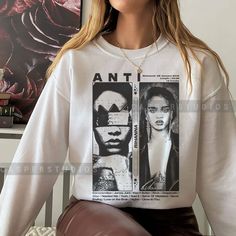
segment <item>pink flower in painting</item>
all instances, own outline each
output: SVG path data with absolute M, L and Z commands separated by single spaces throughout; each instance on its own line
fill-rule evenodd
M 78 14 L 80 14 L 81 4 L 81 2 L 76 0 L 56 0 L 56 2 L 60 4 L 64 7 Z
M 16 14 L 22 13 L 23 12 L 28 8 L 32 7 L 33 5 L 43 1 L 39 0 L 14 0 L 16 1 L 3 0 L 1 4 L 0 2 L 0 14 L 2 14 L 10 16 Z
M 0 68 L 4 68 L 4 78 L 0 83 L 0 91 L 6 91 L 12 93 L 12 103 L 17 106 L 22 113 L 24 118 L 21 122 L 27 122 L 28 119 L 45 83 L 45 73 L 47 68 L 64 43 L 70 39 L 73 35 L 79 31 L 80 25 L 80 0 L 6 0 L 2 0 L 0 4 Z

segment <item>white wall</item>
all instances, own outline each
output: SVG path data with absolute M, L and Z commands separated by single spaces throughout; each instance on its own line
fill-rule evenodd
M 235 25 L 236 21 L 236 0 L 180 0 L 181 12 L 182 18 L 187 27 L 197 36 L 204 41 L 214 50 L 219 54 L 223 61 L 229 73 L 231 81 L 230 84 L 230 89 L 234 98 L 236 99 L 236 59 L 235 61 L 236 53 L 236 29 Z M 92 0 L 84 0 L 83 9 L 83 22 L 87 21 L 90 10 Z
M 205 41 L 209 46 L 219 54 L 225 65 L 229 73 L 231 81 L 230 82 L 230 89 L 235 101 L 236 97 L 236 70 L 235 66 L 236 46 L 236 29 L 235 25 L 236 19 L 236 1 L 234 0 L 180 0 L 180 4 L 181 8 L 182 18 L 187 27 L 197 36 L 201 39 Z
M 83 24 L 87 21 L 90 11 L 92 0 L 82 0 L 83 2 L 82 17 L 82 22 Z

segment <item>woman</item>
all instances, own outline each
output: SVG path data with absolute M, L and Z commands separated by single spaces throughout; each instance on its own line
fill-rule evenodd
M 48 71 L 49 79 L 37 104 L 25 131 L 13 160 L 14 164 L 33 163 L 34 167 L 57 163 L 63 165 L 68 148 L 71 165 L 79 168 L 74 177 L 71 202 L 58 221 L 57 235 L 130 235 L 172 235 L 200 235 L 194 214 L 191 206 L 198 192 L 216 236 L 233 236 L 236 231 L 235 219 L 236 203 L 235 170 L 236 124 L 233 112 L 216 112 L 185 110 L 179 113 L 179 133 L 181 142 L 179 152 L 180 187 L 177 193 L 138 191 L 139 127 L 138 122 L 139 106 L 138 99 L 140 82 L 155 82 L 178 80 L 180 99 L 190 104 L 196 102 L 211 107 L 223 101 L 230 101 L 228 92 L 221 73 L 223 71 L 227 81 L 228 77 L 224 67 L 218 56 L 201 41 L 192 35 L 181 22 L 177 0 L 109 0 L 93 0 L 92 11 L 88 22 L 60 51 Z M 133 115 L 132 152 L 133 180 L 132 191 L 106 192 L 93 192 L 92 180 L 93 134 L 93 85 L 102 82 L 111 83 L 127 82 L 133 86 L 132 109 Z M 52 189 L 58 173 L 31 175 L 24 172 L 22 175 L 9 175 L 6 179 L 0 199 L 0 236 L 21 236 L 32 223 L 43 203 Z M 107 102 L 103 110 L 107 118 L 115 123 L 127 123 L 127 115 L 122 116 L 117 114 L 118 107 L 112 102 Z M 116 138 L 107 141 L 108 146 L 118 145 Z M 82 173 L 83 166 L 90 166 L 89 171 Z M 116 103 L 123 104 L 118 98 Z M 113 167 L 116 163 L 111 163 L 109 167 Z
M 171 92 L 166 87 L 158 87 L 151 84 L 151 88 L 146 89 L 142 97 L 141 103 L 142 105 L 140 119 L 141 124 L 140 135 L 140 190 L 154 190 L 175 191 L 179 191 L 179 168 L 178 151 L 179 147 L 178 138 L 178 134 L 173 132 L 172 129 L 177 113 L 177 107 L 175 99 Z

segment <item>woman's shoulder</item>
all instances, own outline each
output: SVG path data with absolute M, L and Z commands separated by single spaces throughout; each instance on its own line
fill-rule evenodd
M 70 48 L 65 51 L 64 52 L 61 57 L 57 65 L 58 69 L 62 67 L 64 70 L 65 68 L 69 69 L 69 68 L 74 66 L 74 65 L 78 66 L 87 61 L 90 61 L 95 54 L 95 48 L 93 44 L 93 41 L 90 41 L 81 47 L 77 48 Z
M 93 53 L 95 48 L 93 41 L 95 40 L 91 40 L 91 41 L 86 42 L 83 46 L 76 48 L 67 49 L 63 55 L 63 57 L 68 58 L 66 59 L 71 58 L 72 58 L 78 55 L 82 55 L 86 54 L 91 56 L 91 53 Z

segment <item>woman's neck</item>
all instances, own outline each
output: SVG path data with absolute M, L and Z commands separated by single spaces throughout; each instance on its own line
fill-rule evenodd
M 117 23 L 116 30 L 111 33 L 105 36 L 106 40 L 112 44 L 118 46 L 117 41 L 121 47 L 127 49 L 137 49 L 145 47 L 153 43 L 159 36 L 159 32 L 154 39 L 153 33 L 154 29 L 153 28 L 152 20 L 153 12 L 153 6 L 151 3 L 148 7 L 141 12 L 129 13 L 119 13 Z
M 151 144 L 156 142 L 154 141 L 160 142 L 160 140 L 161 140 L 165 141 L 170 139 L 170 135 L 168 131 L 166 129 L 162 131 L 158 131 L 154 129 L 152 129 L 151 132 L 151 138 L 149 142 Z

